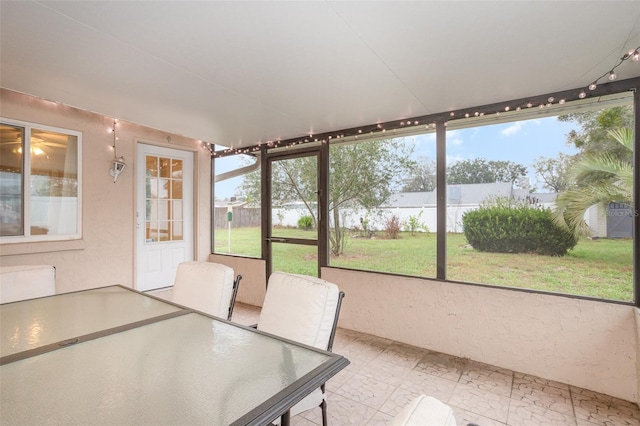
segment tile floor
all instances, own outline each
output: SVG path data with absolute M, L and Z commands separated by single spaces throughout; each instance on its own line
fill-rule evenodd
M 454 412 L 458 426 L 474 423 L 480 426 L 506 425 L 515 426 L 535 426 L 558 425 L 595 426 L 640 425 L 640 408 L 633 403 L 572 386 L 509 370 L 415 347 L 387 339 L 338 328 L 333 350 L 349 359 L 351 364 L 327 382 L 329 425 L 385 425 L 412 399 L 422 393 L 435 397 L 451 406 Z M 246 325 L 257 323 L 260 309 L 237 302 L 233 315 L 233 321 Z M 292 418 L 292 425 L 321 425 L 321 413 L 319 408 L 301 414 Z

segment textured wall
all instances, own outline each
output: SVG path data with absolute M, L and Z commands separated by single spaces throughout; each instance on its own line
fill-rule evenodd
M 198 141 L 121 121 L 118 126 L 118 155 L 124 155 L 127 166 L 115 184 L 108 172 L 113 156 L 112 118 L 77 109 L 2 89 L 0 93 L 0 113 L 2 117 L 68 129 L 82 132 L 82 212 L 83 216 L 82 239 L 73 241 L 6 244 L 0 246 L 0 264 L 5 265 L 47 264 L 56 266 L 56 285 L 58 293 L 115 284 L 134 286 L 135 246 L 135 163 L 137 141 L 198 152 L 194 181 L 204 183 L 196 186 L 195 207 L 196 238 L 194 252 L 197 259 L 206 260 L 210 250 L 209 224 L 210 220 L 210 154 Z M 171 143 L 167 143 L 167 136 L 171 136 Z
M 253 259 L 238 257 L 211 254 L 208 261 L 224 264 L 234 269 L 234 273 L 242 275 L 239 291 L 238 292 L 237 301 L 255 306 L 262 306 L 266 292 L 266 282 L 265 261 L 258 259 Z
M 329 268 L 323 268 L 321 277 L 335 283 L 346 293 L 340 319 L 341 327 L 392 339 L 414 345 L 582 387 L 631 401 L 638 401 L 638 332 L 636 326 L 636 309 L 630 306 L 507 290 Z
M 636 401 L 639 406 L 640 404 L 640 309 L 636 308 L 635 311 L 636 335 L 636 365 L 637 369 L 636 371 L 637 391 L 636 396 L 637 400 Z

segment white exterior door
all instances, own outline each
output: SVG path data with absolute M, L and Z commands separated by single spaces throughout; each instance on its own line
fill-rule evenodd
M 178 150 L 138 143 L 137 164 L 136 237 L 137 241 L 136 288 L 141 291 L 156 289 L 173 285 L 177 266 L 182 261 L 193 260 L 194 235 L 193 224 L 193 188 L 194 152 Z

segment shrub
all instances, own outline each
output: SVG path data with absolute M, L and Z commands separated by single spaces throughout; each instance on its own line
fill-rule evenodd
M 297 223 L 298 228 L 305 229 L 303 230 L 308 230 L 312 228 L 313 226 L 313 218 L 310 216 L 303 216 L 301 217 L 300 217 Z
M 421 209 L 417 216 L 410 215 L 404 226 L 405 231 L 409 231 L 412 236 L 416 234 L 416 232 L 421 231 L 429 232 L 428 226 L 420 220 L 423 212 Z
M 393 215 L 386 220 L 385 227 L 385 231 L 390 239 L 398 239 L 401 228 L 400 220 L 397 215 Z
M 501 203 L 494 206 L 482 207 L 477 210 L 466 212 L 463 216 L 464 235 L 474 249 L 487 252 L 512 253 L 531 253 L 544 255 L 563 256 L 578 243 L 571 231 L 557 226 L 553 222 L 550 209 L 531 207 L 525 203 L 518 203 L 514 205 L 508 205 Z

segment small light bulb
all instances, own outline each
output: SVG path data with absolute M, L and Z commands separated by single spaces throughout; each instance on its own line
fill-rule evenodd
M 612 81 L 616 79 L 617 77 L 617 76 L 613 70 L 612 70 L 609 72 L 608 79 Z
M 526 106 L 529 108 L 531 108 L 533 105 L 530 101 Z
M 586 93 L 583 91 L 581 91 L 578 96 L 579 96 L 580 99 L 584 99 L 586 97 Z
M 511 110 L 510 109 L 509 105 L 508 107 L 507 105 L 504 110 L 507 111 Z
M 565 104 L 566 100 L 564 99 L 560 99 L 559 104 Z
M 594 90 L 597 88 L 597 84 L 594 82 L 590 84 L 588 88 L 593 91 Z
M 465 118 L 469 118 L 469 114 L 467 112 L 465 115 Z
M 548 100 L 549 103 L 553 103 L 554 99 L 553 97 L 549 97 Z
M 631 56 L 632 60 L 636 62 L 640 61 L 640 52 L 637 50 L 635 50 L 632 54 Z

